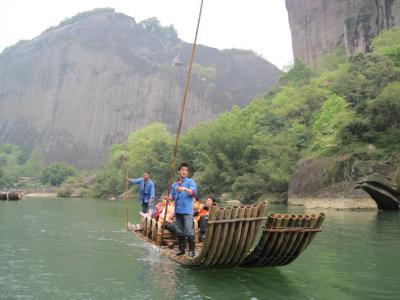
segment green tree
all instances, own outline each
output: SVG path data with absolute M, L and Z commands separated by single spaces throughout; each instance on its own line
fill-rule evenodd
M 298 84 L 303 85 L 308 83 L 310 79 L 314 74 L 313 70 L 306 66 L 302 61 L 298 60 L 297 60 L 293 66 L 288 72 L 283 75 L 282 75 L 280 80 L 283 82 L 289 82 Z
M 400 80 L 400 71 L 390 59 L 384 56 L 358 54 L 352 58 L 351 58 L 349 70 L 339 78 L 332 84 L 332 90 L 338 95 L 344 98 L 354 107 L 360 112 L 364 109 L 364 104 L 370 99 L 377 97 L 386 85 L 391 82 Z
M 176 29 L 171 25 L 167 27 L 163 27 L 159 21 L 156 17 L 151 17 L 140 22 L 139 25 L 140 26 L 148 31 L 153 33 L 166 39 L 166 40 L 177 41 L 178 37 Z
M 128 137 L 127 143 L 123 144 L 115 145 L 111 148 L 110 159 L 106 165 L 101 171 L 92 190 L 92 194 L 96 197 L 101 197 L 120 194 L 124 191 L 124 179 L 125 175 L 124 164 L 124 159 L 128 158 L 129 176 L 134 178 L 142 176 L 143 172 L 146 170 L 150 171 L 152 178 L 156 185 L 156 191 L 159 194 L 166 190 L 170 169 L 169 170 L 173 143 L 173 136 L 168 131 L 165 125 L 160 123 L 155 123 L 133 132 Z
M 42 184 L 49 184 L 53 186 L 57 186 L 64 182 L 68 177 L 73 176 L 77 174 L 77 170 L 72 166 L 64 163 L 56 163 L 50 165 L 43 170 L 40 179 Z
M 26 162 L 21 169 L 21 173 L 25 176 L 32 177 L 39 177 L 45 167 L 44 160 L 41 148 L 37 145 L 33 150 L 29 158 Z
M 377 36 L 372 42 L 373 53 L 376 55 L 383 55 L 388 57 L 394 62 L 396 66 L 400 66 L 400 29 L 396 29 L 388 31 L 384 31 Z
M 344 125 L 345 126 L 352 119 L 353 113 L 349 110 L 347 102 L 342 98 L 335 95 L 332 95 L 325 101 L 320 111 L 315 118 L 313 129 L 315 138 L 312 147 L 313 151 L 322 152 L 330 151 L 329 150 L 338 146 L 338 134 Z
M 392 128 L 400 129 L 400 82 L 394 82 L 389 84 L 388 84 L 382 92 L 376 99 L 369 101 L 367 109 L 367 113 L 370 118 L 372 125 L 376 130 L 381 132 L 386 130 Z
M 12 182 L 8 175 L 1 169 L 0 170 L 0 188 L 7 188 L 11 186 Z

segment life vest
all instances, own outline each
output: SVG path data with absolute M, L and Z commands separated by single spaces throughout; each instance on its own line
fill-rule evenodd
M 204 216 L 208 215 L 209 211 L 203 203 L 201 206 L 200 204 L 200 207 L 198 211 L 198 215 L 195 218 L 196 221 L 199 222 L 201 217 Z
M 154 217 L 157 221 L 159 218 L 160 214 L 164 208 L 165 206 L 166 205 L 162 202 L 160 202 L 156 205 L 155 210 Z
M 199 210 L 199 209 L 201 205 L 200 206 L 200 201 L 194 197 L 193 198 L 193 204 L 194 212 Z
M 173 219 L 175 214 L 175 210 L 174 203 L 172 202 L 170 202 L 168 206 L 168 209 L 166 219 L 167 223 L 170 222 L 172 222 Z M 164 222 L 165 206 L 166 205 L 164 205 L 159 215 L 159 219 L 161 222 L 162 223 Z

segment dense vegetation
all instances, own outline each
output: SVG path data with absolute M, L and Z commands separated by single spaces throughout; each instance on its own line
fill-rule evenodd
M 367 155 L 369 159 L 388 159 L 397 162 L 400 151 L 400 30 L 383 33 L 374 40 L 372 53 L 362 54 L 346 59 L 343 49 L 339 48 L 336 52 L 328 55 L 312 70 L 299 61 L 282 77 L 278 86 L 263 97 L 256 98 L 245 108 L 234 107 L 231 112 L 220 115 L 215 121 L 200 125 L 183 135 L 178 160 L 190 163 L 201 194 L 212 193 L 216 195 L 226 193 L 245 201 L 253 201 L 265 195 L 284 195 L 287 190 L 289 178 L 299 160 L 305 157 L 348 155 Z M 110 160 L 99 176 L 94 190 L 97 197 L 123 192 L 123 157 L 128 157 L 130 175 L 139 177 L 144 169 L 151 169 L 159 193 L 166 188 L 168 166 L 174 138 L 162 124 L 154 124 L 130 134 L 126 144 L 116 145 L 111 149 Z
M 8 144 L 2 144 L 0 147 L 0 189 L 5 189 L 16 188 L 29 189 L 34 188 L 40 185 L 51 186 L 57 186 L 64 182 L 68 177 L 77 175 L 77 170 L 72 166 L 65 164 L 52 164 L 45 166 L 41 149 L 38 146 L 31 151 L 26 148 Z
M 44 169 L 43 170 L 41 175 L 40 180 L 42 184 L 48 184 L 52 186 L 58 186 L 64 182 L 68 177 L 74 176 L 77 174 L 77 170 L 72 166 L 64 163 L 56 163 L 50 165 Z
M 25 148 L 9 144 L 2 144 L 0 147 L 0 189 L 4 189 L 8 188 L 17 187 L 16 184 L 24 177 L 34 177 L 41 173 L 41 172 L 44 167 L 43 158 L 40 149 L 36 148 L 31 151 Z

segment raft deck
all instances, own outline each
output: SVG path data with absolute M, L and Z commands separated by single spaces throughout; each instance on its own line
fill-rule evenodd
M 244 267 L 274 267 L 287 265 L 292 262 L 306 249 L 320 229 L 325 217 L 323 213 L 316 215 L 284 215 L 271 213 L 265 217 L 266 203 L 262 201 L 259 205 L 245 206 L 237 206 L 222 208 L 213 205 L 210 210 L 205 240 L 201 243 L 196 223 L 195 222 L 196 244 L 196 255 L 193 259 L 187 256 L 176 256 L 176 237 L 166 229 L 164 235 L 164 243 L 160 250 L 161 254 L 185 266 L 200 269 L 232 268 L 237 266 Z M 153 219 L 146 219 L 144 226 L 140 231 L 130 228 L 139 238 L 159 247 L 162 227 L 160 222 Z M 251 249 L 259 233 L 261 228 L 261 235 L 255 247 Z

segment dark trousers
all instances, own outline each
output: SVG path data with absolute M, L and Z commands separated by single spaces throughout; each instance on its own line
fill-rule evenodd
M 142 213 L 146 213 L 144 214 L 148 213 L 149 208 L 149 204 L 147 203 L 142 202 L 141 206 L 142 208 Z
M 193 220 L 193 216 L 190 214 L 176 214 L 175 216 L 176 220 L 177 232 L 178 235 L 183 235 L 187 237 L 194 237 Z
M 206 231 L 207 223 L 207 218 L 205 216 L 201 216 L 198 223 L 200 230 L 201 234 L 203 234 L 204 235 Z
M 167 229 L 172 233 L 174 234 L 178 234 L 178 229 L 176 224 L 174 223 L 170 223 L 166 222 L 165 227 Z

